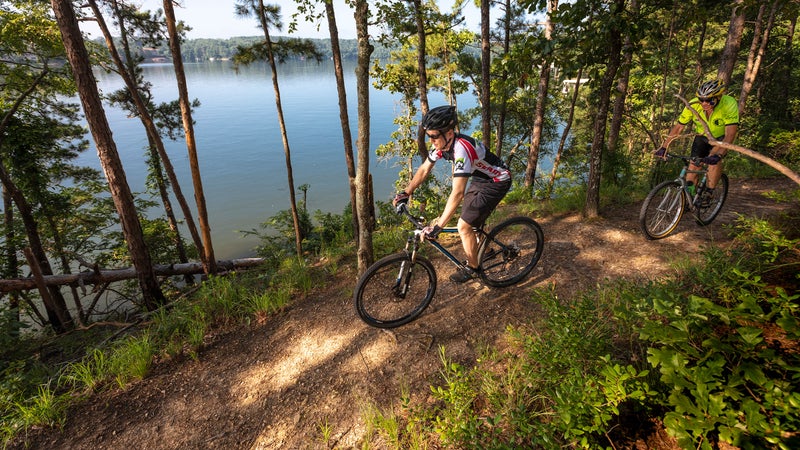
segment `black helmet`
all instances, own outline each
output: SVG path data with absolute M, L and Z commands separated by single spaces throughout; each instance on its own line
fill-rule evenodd
M 457 121 L 456 106 L 444 105 L 431 109 L 422 120 L 421 127 L 426 130 L 445 131 L 455 128 Z
M 724 82 L 721 80 L 710 80 L 712 81 L 707 81 L 698 86 L 696 93 L 699 98 L 709 98 L 720 97 L 725 93 L 726 89 Z

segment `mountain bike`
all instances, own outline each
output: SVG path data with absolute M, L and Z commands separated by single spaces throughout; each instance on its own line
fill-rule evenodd
M 418 318 L 429 305 L 434 296 L 437 285 L 437 276 L 435 268 L 429 259 L 418 252 L 424 241 L 441 253 L 460 270 L 465 264 L 460 262 L 437 239 L 424 236 L 422 230 L 425 226 L 425 219 L 412 216 L 406 205 L 400 204 L 396 212 L 404 215 L 414 225 L 414 229 L 409 231 L 403 251 L 383 257 L 368 268 L 358 280 L 354 295 L 355 306 L 358 314 L 365 323 L 378 328 L 394 328 L 408 323 Z M 506 287 L 517 283 L 524 279 L 537 264 L 542 254 L 544 242 L 544 234 L 539 224 L 531 218 L 519 216 L 510 218 L 493 227 L 489 232 L 482 227 L 475 228 L 479 241 L 478 257 L 480 264 L 477 272 L 484 283 L 492 287 Z M 457 227 L 444 227 L 440 234 L 458 234 Z
M 640 227 L 645 236 L 651 240 L 664 238 L 674 231 L 681 219 L 684 212 L 687 208 L 691 211 L 697 223 L 702 226 L 709 225 L 718 215 L 727 197 L 729 185 L 728 175 L 722 175 L 715 189 L 711 190 L 706 186 L 708 169 L 707 165 L 702 163 L 700 158 L 694 158 L 676 154 L 667 153 L 664 157 L 682 159 L 684 166 L 677 178 L 660 183 L 649 192 L 642 205 L 639 217 Z M 686 177 L 690 173 L 699 174 L 699 180 L 693 194 L 687 184 Z M 701 169 L 695 170 L 689 170 L 690 162 Z

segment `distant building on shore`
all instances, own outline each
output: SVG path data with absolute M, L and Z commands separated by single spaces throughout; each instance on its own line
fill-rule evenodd
M 143 47 L 142 51 L 144 58 L 144 63 L 168 63 L 172 61 L 170 57 L 162 55 L 159 53 L 158 49 L 151 47 Z

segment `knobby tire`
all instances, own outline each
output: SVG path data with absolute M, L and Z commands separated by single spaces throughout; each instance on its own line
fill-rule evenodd
M 525 217 L 513 217 L 499 224 L 492 229 L 482 243 L 479 249 L 478 258 L 481 263 L 480 275 L 485 284 L 494 287 L 505 287 L 518 283 L 528 275 L 537 264 L 542 254 L 544 245 L 544 234 L 539 224 L 532 219 Z
M 671 180 L 662 183 L 655 187 L 647 196 L 643 202 L 639 217 L 640 227 L 643 233 L 648 239 L 653 240 L 664 238 L 674 231 L 681 219 L 685 208 L 685 199 L 681 183 L 675 180 Z
M 696 205 L 696 208 L 694 212 L 695 219 L 698 224 L 702 226 L 708 225 L 718 216 L 727 197 L 729 186 L 729 181 L 726 174 L 723 173 L 716 187 L 713 192 L 713 197 L 708 207 L 702 208 Z
M 418 255 L 412 265 L 409 254 L 397 253 L 385 257 L 376 262 L 366 270 L 357 283 L 354 296 L 356 310 L 363 321 L 372 326 L 380 328 L 394 328 L 408 323 L 418 318 L 429 305 L 436 291 L 437 279 L 435 269 L 429 260 Z M 404 294 L 399 291 L 407 282 L 407 290 Z M 406 269 L 399 280 L 404 262 Z

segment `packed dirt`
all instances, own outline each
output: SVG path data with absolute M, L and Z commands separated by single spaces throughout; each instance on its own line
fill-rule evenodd
M 638 205 L 606 208 L 599 219 L 585 221 L 577 213 L 535 218 L 544 228 L 546 242 L 543 257 L 531 276 L 519 285 L 503 289 L 488 289 L 476 281 L 457 286 L 446 278 L 453 269 L 443 257 L 434 257 L 440 277 L 439 287 L 430 308 L 417 321 L 389 332 L 369 327 L 358 318 L 351 303 L 356 269 L 343 263 L 334 277 L 275 316 L 210 336 L 198 359 L 158 363 L 151 375 L 123 390 L 101 392 L 70 411 L 63 429 L 31 429 L 25 439 L 12 443 L 8 448 L 63 449 L 280 449 L 359 448 L 369 430 L 363 418 L 370 408 L 399 411 L 403 393 L 417 403 L 429 401 L 430 385 L 440 384 L 440 345 L 451 360 L 471 366 L 486 345 L 502 345 L 507 325 L 534 327 L 541 310 L 530 298 L 531 289 L 551 286 L 562 299 L 609 278 L 641 279 L 658 277 L 670 270 L 670 262 L 681 257 L 696 258 L 705 245 L 723 246 L 730 242 L 725 228 L 734 222 L 738 214 L 765 216 L 800 212 L 797 203 L 779 203 L 762 195 L 768 191 L 788 192 L 798 187 L 783 179 L 732 181 L 728 200 L 720 216 L 709 227 L 699 227 L 687 215 L 672 236 L 658 241 L 646 241 L 638 228 Z M 667 448 L 669 440 L 642 442 L 635 448 Z

